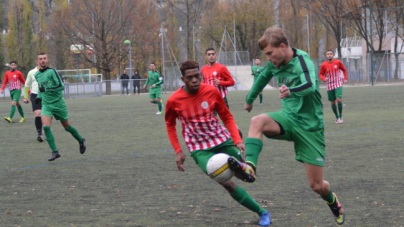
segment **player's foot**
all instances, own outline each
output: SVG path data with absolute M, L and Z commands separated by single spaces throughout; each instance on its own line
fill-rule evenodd
M 19 120 L 20 123 L 25 122 L 26 118 L 21 118 L 20 122 Z
M 233 171 L 234 171 L 236 177 L 246 182 L 250 182 L 250 183 L 254 182 L 256 177 L 254 167 L 250 166 L 249 164 L 238 161 L 237 159 L 233 157 L 229 157 L 228 160 L 229 168 Z
M 12 119 L 8 117 L 5 117 L 5 119 L 8 123 L 12 123 Z
M 80 154 L 84 154 L 86 150 L 86 146 L 85 141 L 86 141 L 84 137 L 82 137 L 82 142 L 79 143 L 80 147 Z
M 264 104 L 260 103 L 258 104 L 261 106 Z
M 343 224 L 345 220 L 345 216 L 344 211 L 335 193 L 333 193 L 335 199 L 334 203 L 330 204 L 327 203 L 331 210 L 336 221 L 338 225 L 342 225 Z
M 159 111 L 155 114 L 157 115 L 161 115 L 162 113 L 163 112 Z
M 335 124 L 339 124 L 339 118 L 336 118 Z
M 259 220 L 258 225 L 263 226 L 269 226 L 271 223 L 271 216 L 269 212 L 267 211 L 265 211 L 265 212 L 259 215 L 260 218 L 260 222 Z
M 56 159 L 61 157 L 62 156 L 58 153 L 60 152 L 52 152 L 52 156 L 47 160 L 50 161 L 54 161 Z
M 339 124 L 342 124 L 343 122 L 343 118 L 341 116 L 339 119 Z
M 39 134 L 38 133 L 37 140 L 37 141 L 42 142 L 44 141 L 44 139 L 43 135 Z
M 163 101 L 164 100 L 160 99 L 160 104 L 161 102 L 162 107 L 164 107 Z

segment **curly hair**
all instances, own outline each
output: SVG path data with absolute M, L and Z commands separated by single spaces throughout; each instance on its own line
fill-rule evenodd
M 181 73 L 184 77 L 185 73 L 185 70 L 197 68 L 199 69 L 199 63 L 196 61 L 192 60 L 188 60 L 186 61 L 182 63 L 181 62 L 180 69 Z

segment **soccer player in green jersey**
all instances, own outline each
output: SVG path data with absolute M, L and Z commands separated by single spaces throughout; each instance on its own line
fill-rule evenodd
M 252 74 L 254 78 L 254 84 L 258 78 L 258 77 L 263 70 L 265 69 L 263 68 L 265 67 L 261 66 L 261 63 L 260 59 L 255 59 L 254 63 L 256 64 L 253 66 L 252 67 Z M 262 94 L 262 90 L 259 94 L 259 97 L 260 101 L 259 105 L 262 105 L 263 96 Z
M 71 124 L 68 118 L 68 112 L 63 96 L 64 84 L 59 73 L 55 69 L 48 67 L 48 58 L 46 53 L 39 53 L 38 56 L 40 67 L 39 71 L 35 74 L 35 78 L 38 84 L 38 95 L 35 101 L 38 104 L 42 103 L 42 109 L 41 116 L 43 128 L 48 143 L 52 151 L 52 155 L 47 161 L 53 161 L 61 156 L 55 142 L 53 134 L 50 128 L 53 116 L 56 120 L 60 120 L 62 125 L 66 131 L 70 132 L 75 139 L 79 142 L 80 153 L 83 154 L 86 150 L 85 140 Z
M 155 63 L 151 63 L 149 67 L 151 71 L 148 71 L 148 76 L 145 85 L 142 87 L 145 88 L 149 83 L 150 88 L 149 93 L 150 102 L 154 104 L 158 104 L 158 112 L 155 114 L 160 115 L 162 112 L 163 102 L 161 98 L 162 94 L 162 89 L 161 85 L 164 83 L 163 78 L 160 73 L 161 72 L 156 71 L 156 67 Z
M 246 98 L 245 108 L 248 112 L 252 110 L 252 103 L 258 94 L 274 76 L 280 88 L 279 98 L 282 99 L 282 109 L 277 112 L 261 114 L 252 118 L 248 135 L 245 141 L 246 147 L 246 162 L 240 162 L 233 158 L 229 158 L 229 167 L 235 171 L 237 177 L 248 182 L 254 182 L 259 153 L 261 153 L 263 136 L 273 139 L 293 141 L 295 146 L 295 160 L 304 163 L 307 175 L 308 182 L 312 190 L 321 196 L 329 206 L 335 218 L 336 223 L 340 225 L 344 223 L 345 217 L 344 211 L 335 194 L 331 190 L 329 182 L 323 180 L 323 170 L 325 154 L 324 126 L 321 96 L 319 90 L 318 78 L 315 73 L 315 65 L 307 54 L 301 50 L 289 47 L 287 38 L 281 28 L 271 27 L 266 30 L 258 42 L 260 48 L 264 53 L 268 61 L 266 69 L 262 72 Z

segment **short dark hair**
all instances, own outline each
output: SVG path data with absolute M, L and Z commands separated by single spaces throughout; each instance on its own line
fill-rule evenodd
M 37 54 L 39 55 L 37 56 L 42 55 L 46 55 L 46 53 L 45 52 L 41 52 Z
M 210 47 L 211 48 L 207 48 L 205 54 L 209 51 L 213 51 L 212 50 L 215 52 L 216 52 L 214 48 Z
M 327 50 L 326 53 L 331 52 L 334 54 L 334 51 L 332 50 Z
M 17 64 L 17 61 L 10 61 L 9 65 L 10 64 L 11 65 L 13 63 Z
M 186 61 L 182 63 L 181 62 L 180 69 L 180 70 L 183 77 L 185 73 L 185 70 L 197 68 L 199 69 L 199 63 L 196 61 L 192 60 L 188 60 Z
M 156 65 L 155 62 L 151 62 L 150 64 Z

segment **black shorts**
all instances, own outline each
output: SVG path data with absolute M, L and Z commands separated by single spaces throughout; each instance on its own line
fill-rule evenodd
M 39 104 L 39 105 L 35 103 L 35 100 L 37 96 L 37 94 L 35 94 L 31 93 L 30 98 L 31 103 L 32 105 L 33 111 L 37 110 L 41 110 L 42 108 L 41 104 Z

